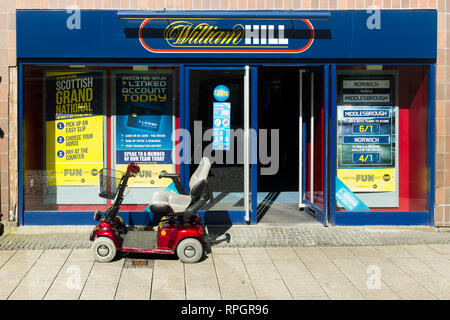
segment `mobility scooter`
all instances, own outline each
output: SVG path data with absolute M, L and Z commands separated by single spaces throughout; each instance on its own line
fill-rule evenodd
M 162 171 L 158 178 L 168 178 L 172 179 L 179 193 L 164 191 L 158 191 L 154 193 L 149 208 L 155 214 L 164 215 L 159 224 L 156 231 L 137 231 L 129 230 L 118 213 L 124 197 L 124 192 L 129 178 L 137 175 L 140 170 L 139 166 L 131 162 L 128 166 L 126 172 L 118 179 L 116 170 L 102 169 L 99 174 L 100 190 L 99 196 L 104 198 L 115 199 L 114 204 L 106 210 L 103 219 L 101 210 L 94 213 L 94 219 L 99 222 L 91 233 L 90 238 L 93 242 L 91 248 L 95 260 L 99 262 L 109 262 L 114 259 L 117 253 L 124 253 L 128 252 L 137 253 L 176 254 L 183 263 L 196 263 L 203 257 L 205 242 L 201 219 L 196 212 L 209 201 L 214 201 L 207 179 L 211 166 L 209 159 L 204 157 L 189 181 L 190 193 L 187 194 L 179 180 L 179 175 Z

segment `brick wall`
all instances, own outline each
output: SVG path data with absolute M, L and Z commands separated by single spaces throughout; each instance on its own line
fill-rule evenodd
M 15 16 L 15 9 L 63 9 L 75 5 L 82 9 L 186 9 L 221 9 L 225 10 L 268 9 L 323 9 L 327 10 L 340 9 L 365 9 L 375 5 L 382 9 L 438 9 L 438 49 L 436 97 L 436 200 L 437 204 L 435 220 L 437 226 L 450 226 L 450 0 L 444 0 L 16 0 L 0 0 L 0 74 L 2 81 L 0 85 L 0 126 L 5 132 L 5 137 L 0 143 L 1 212 L 6 216 L 9 208 L 13 208 L 16 200 L 14 192 L 10 195 L 15 186 L 10 187 L 9 170 L 13 173 L 15 169 L 14 156 L 9 155 L 10 165 L 8 169 L 8 152 L 15 155 L 15 150 L 7 150 L 14 148 L 14 143 L 10 143 L 11 148 L 8 148 L 8 67 L 16 65 Z M 12 130 L 15 125 L 15 119 L 9 125 Z
M 14 140 L 15 136 L 10 136 L 9 112 L 10 108 L 9 103 L 10 66 L 16 66 L 16 48 L 15 13 L 16 5 L 15 1 L 0 0 L 0 75 L 1 79 L 0 88 L 0 127 L 4 132 L 5 136 L 0 141 L 0 211 L 3 215 L 3 220 L 8 220 L 8 212 L 11 204 L 12 208 L 16 202 L 15 199 L 11 201 L 10 192 L 10 169 L 17 170 L 14 159 L 10 162 L 9 155 L 9 139 Z M 15 83 L 14 79 L 11 83 Z

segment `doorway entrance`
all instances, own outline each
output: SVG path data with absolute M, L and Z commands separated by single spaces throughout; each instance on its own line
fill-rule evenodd
M 224 224 L 244 222 L 250 223 L 252 208 L 252 186 L 255 191 L 257 185 L 252 185 L 250 175 L 251 167 L 257 164 L 250 164 L 250 158 L 252 154 L 250 148 L 251 141 L 250 134 L 250 112 L 252 100 L 250 96 L 251 77 L 256 78 L 256 68 L 246 67 L 193 67 L 187 68 L 186 76 L 187 88 L 185 92 L 188 109 L 186 113 L 187 119 L 185 125 L 189 129 L 191 161 L 185 171 L 190 176 L 196 169 L 202 157 L 206 156 L 210 158 L 212 165 L 208 179 L 211 185 L 214 201 L 203 208 L 206 212 L 204 219 L 206 223 L 218 222 Z
M 182 113 L 181 127 L 189 132 L 190 140 L 183 142 L 183 150 L 190 154 L 189 162 L 183 164 L 181 169 L 186 189 L 188 189 L 188 180 L 203 156 L 209 157 L 212 164 L 209 179 L 215 200 L 203 209 L 204 219 L 207 224 L 259 223 L 278 224 L 326 224 L 325 193 L 325 131 L 326 80 L 328 76 L 323 67 L 287 66 L 260 66 L 256 67 L 244 66 L 229 67 L 194 66 L 184 68 L 184 105 Z
M 258 70 L 258 127 L 261 139 L 261 134 L 266 134 L 267 148 L 267 153 L 272 158 L 270 165 L 266 164 L 264 156 L 259 158 L 258 195 L 257 217 L 258 223 L 279 224 L 319 224 L 313 211 L 304 209 L 312 204 L 323 207 L 323 169 L 323 138 L 323 73 L 321 69 L 289 66 L 289 67 L 273 66 L 275 67 L 263 67 Z

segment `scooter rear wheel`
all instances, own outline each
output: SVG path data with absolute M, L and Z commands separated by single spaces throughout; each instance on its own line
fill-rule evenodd
M 202 257 L 203 255 L 203 247 L 200 241 L 194 238 L 188 238 L 179 242 L 176 252 L 180 260 L 184 263 L 195 263 L 199 261 Z
M 106 237 L 99 237 L 94 240 L 94 241 L 91 247 L 91 249 L 94 259 L 98 262 L 102 263 L 106 263 L 112 261 L 116 255 L 117 251 L 115 246 L 112 240 Z

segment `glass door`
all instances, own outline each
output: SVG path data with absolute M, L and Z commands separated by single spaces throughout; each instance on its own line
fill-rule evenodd
M 301 176 L 300 193 L 302 198 L 299 205 L 305 204 L 305 210 L 323 224 L 327 226 L 328 194 L 328 160 L 327 156 L 328 136 L 328 79 L 329 75 L 327 66 L 324 68 L 312 68 L 300 72 L 301 111 L 300 116 L 300 122 L 302 126 L 302 130 L 300 130 L 302 155 L 300 156 L 301 160 Z
M 241 223 L 250 221 L 251 206 L 250 145 L 250 79 L 252 68 L 248 67 L 191 67 L 186 69 L 185 80 L 185 127 L 189 137 L 189 142 L 185 139 L 184 145 L 190 144 L 190 158 L 184 169 L 184 185 L 188 187 L 190 177 L 195 171 L 202 157 L 208 157 L 212 163 L 209 180 L 215 200 L 205 207 L 206 212 L 204 218 L 206 223 L 213 221 L 217 223 Z

